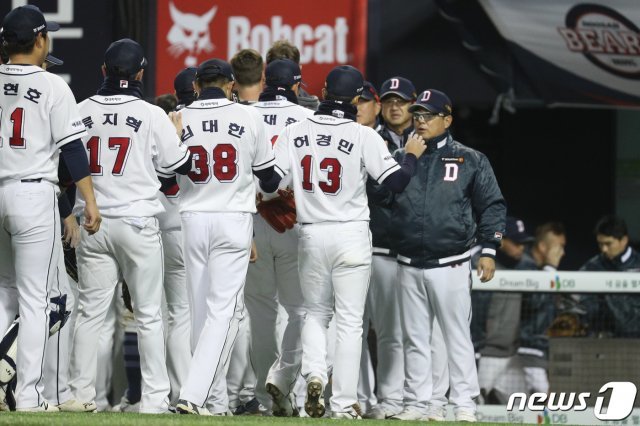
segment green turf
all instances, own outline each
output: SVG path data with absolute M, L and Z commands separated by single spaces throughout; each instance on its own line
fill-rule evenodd
M 168 425 L 222 424 L 259 426 L 304 424 L 309 425 L 329 425 L 334 426 L 353 425 L 352 421 L 343 420 L 297 418 L 290 418 L 286 419 L 271 417 L 245 416 L 227 417 L 202 417 L 187 415 L 143 415 L 139 414 L 103 413 L 93 414 L 59 413 L 55 414 L 0 412 L 0 425 L 8 425 L 15 426 L 28 425 L 47 426 L 51 425 L 78 426 L 107 425 L 139 425 L 143 426 Z M 357 423 L 396 425 L 396 422 L 390 421 L 383 422 L 374 420 L 365 420 Z M 416 421 L 410 422 L 404 421 L 401 425 L 425 425 L 425 422 Z M 491 423 L 476 423 L 480 425 L 488 425 Z M 445 424 L 450 425 L 456 424 L 451 422 Z

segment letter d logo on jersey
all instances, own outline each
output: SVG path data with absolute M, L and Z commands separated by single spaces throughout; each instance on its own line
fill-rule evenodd
M 446 163 L 445 166 L 445 172 L 444 181 L 453 181 L 457 180 L 458 174 L 458 165 L 455 163 Z

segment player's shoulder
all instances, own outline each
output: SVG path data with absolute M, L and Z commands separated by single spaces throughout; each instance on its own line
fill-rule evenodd
M 69 86 L 65 80 L 61 77 L 55 74 L 43 70 L 41 71 L 34 71 L 33 75 L 46 81 L 50 88 L 51 88 L 55 95 L 62 96 L 66 96 L 71 95 L 71 99 L 75 100 L 72 92 Z
M 146 105 L 143 106 L 148 109 L 152 115 L 157 116 L 161 116 L 165 118 L 169 119 L 168 115 L 165 111 L 165 110 L 158 106 L 145 101 L 142 102 Z
M 358 129 L 363 135 L 367 137 L 371 137 L 379 139 L 383 139 L 380 135 L 374 128 L 356 123 L 359 127 Z
M 355 128 L 359 125 L 355 121 L 348 119 L 325 114 L 314 114 L 308 118 L 311 122 L 322 126 L 345 126 Z
M 43 70 L 42 73 L 38 72 L 37 75 L 49 81 L 51 85 L 58 87 L 62 87 L 69 88 L 68 84 L 66 82 L 63 78 L 58 75 Z
M 463 156 L 465 159 L 477 161 L 477 162 L 488 161 L 486 155 L 481 152 L 470 147 L 458 141 L 452 139 L 449 143 L 450 147 L 450 151 L 455 155 Z

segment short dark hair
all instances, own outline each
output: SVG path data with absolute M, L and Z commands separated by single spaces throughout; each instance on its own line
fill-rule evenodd
M 196 81 L 199 84 L 201 88 L 216 87 L 221 88 L 233 80 L 231 80 L 225 76 L 221 75 L 206 75 L 202 76 L 196 77 Z
M 9 57 L 7 53 L 6 52 L 4 45 L 1 43 L 0 44 L 0 62 L 2 62 L 4 64 L 8 63 L 9 59 Z
M 340 96 L 331 94 L 327 92 L 326 96 L 324 98 L 325 100 L 332 101 L 342 102 L 348 104 L 352 102 L 353 98 L 353 97 Z
M 613 215 L 606 215 L 598 221 L 595 227 L 594 232 L 595 235 L 599 235 L 598 234 L 612 237 L 619 240 L 628 235 L 628 231 L 626 223 L 623 219 L 617 216 Z
M 279 59 L 289 59 L 299 64 L 300 62 L 300 52 L 298 48 L 287 40 L 279 40 L 274 43 L 268 51 L 266 57 L 266 62 L 269 63 L 274 60 Z
M 565 226 L 560 222 L 551 221 L 553 222 L 548 222 L 541 225 L 536 228 L 535 239 L 536 243 L 540 242 L 545 238 L 547 234 L 551 233 L 558 236 L 566 234 Z
M 170 93 L 159 95 L 159 96 L 155 98 L 155 104 L 164 110 L 167 114 L 170 112 L 175 111 L 178 101 L 175 95 Z
M 35 46 L 36 38 L 26 41 L 14 41 L 10 42 L 6 41 L 3 44 L 3 51 L 7 58 L 14 55 L 19 54 L 30 54 Z M 46 38 L 46 32 L 42 31 L 41 34 Z
M 261 82 L 264 65 L 264 62 L 259 53 L 253 49 L 242 49 L 234 55 L 229 64 L 232 66 L 235 80 L 238 84 L 245 85 L 253 85 Z

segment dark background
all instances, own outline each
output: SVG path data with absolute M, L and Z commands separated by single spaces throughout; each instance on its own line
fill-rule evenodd
M 615 168 L 616 110 L 595 109 L 545 108 L 522 71 L 509 57 L 505 44 L 475 0 L 452 1 L 369 0 L 367 77 L 377 88 L 387 78 L 400 75 L 411 79 L 419 91 L 433 87 L 448 93 L 454 104 L 453 132 L 456 139 L 488 155 L 508 204 L 510 214 L 523 219 L 531 234 L 537 225 L 550 220 L 562 221 L 567 229 L 568 245 L 561 269 L 576 269 L 597 251 L 592 229 L 603 214 L 615 212 Z M 90 1 L 74 0 L 74 22 L 63 27 L 83 27 L 83 40 L 55 39 L 54 53 L 66 62 L 52 71 L 71 75 L 71 87 L 79 101 L 94 94 L 102 79 L 100 68 L 104 52 L 112 40 L 129 36 L 144 45 L 149 61 L 153 63 L 155 28 L 155 2 L 148 0 L 108 0 Z M 516 113 L 500 111 L 498 124 L 489 124 L 497 95 L 512 86 L 517 94 Z M 146 96 L 153 99 L 153 70 L 150 66 L 145 75 Z M 50 0 L 32 1 L 44 11 L 55 11 L 58 3 Z M 0 3 L 0 17 L 11 9 L 11 1 Z

